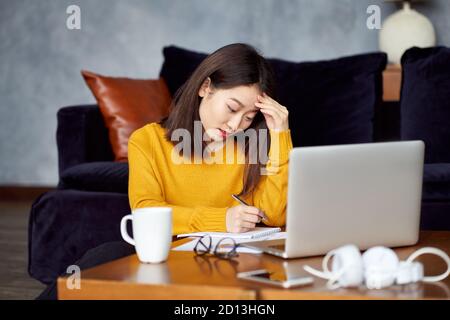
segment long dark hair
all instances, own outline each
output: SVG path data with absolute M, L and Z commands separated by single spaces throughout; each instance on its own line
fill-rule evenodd
M 198 94 L 200 88 L 208 76 L 211 80 L 211 86 L 216 89 L 228 89 L 243 85 L 258 85 L 259 89 L 275 99 L 275 80 L 273 72 L 267 60 L 258 53 L 256 49 L 247 44 L 236 43 L 222 47 L 206 57 L 182 86 L 176 92 L 173 98 L 171 108 L 172 112 L 164 119 L 160 121 L 161 126 L 166 129 L 166 139 L 170 142 L 173 131 L 180 128 L 188 130 L 191 135 L 192 150 L 201 150 L 201 154 L 208 143 L 202 140 L 204 130 L 202 126 L 202 136 L 194 137 L 194 121 L 200 121 L 199 106 L 202 98 Z M 260 180 L 260 168 L 266 164 L 261 164 L 261 156 L 258 151 L 257 163 L 249 163 L 249 142 L 248 139 L 245 143 L 245 167 L 243 181 L 243 188 L 239 195 L 246 196 L 254 190 Z M 257 133 L 258 144 L 265 143 L 270 147 L 270 139 L 264 117 L 259 111 L 254 118 L 249 128 L 253 128 L 257 132 L 261 129 L 265 129 L 264 141 L 258 139 L 261 137 Z M 268 147 L 264 157 L 268 157 Z

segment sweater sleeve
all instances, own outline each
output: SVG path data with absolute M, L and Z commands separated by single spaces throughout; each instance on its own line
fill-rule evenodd
M 288 169 L 289 153 L 293 147 L 292 143 L 290 130 L 280 131 L 270 130 L 270 134 L 271 140 L 267 164 L 264 172 L 261 172 L 261 179 L 254 191 L 252 195 L 252 202 L 254 206 L 265 212 L 268 218 L 267 225 L 274 226 L 281 226 L 285 225 L 286 219 L 287 192 L 288 174 Z
M 177 234 L 201 231 L 211 231 L 226 232 L 226 212 L 227 208 L 200 206 L 190 207 L 179 206 L 167 203 L 164 198 L 160 181 L 158 181 L 157 168 L 151 154 L 145 152 L 139 147 L 139 143 L 134 141 L 130 138 L 128 146 L 129 176 L 129 184 L 128 189 L 130 206 L 132 210 L 136 208 L 147 207 L 162 206 L 172 208 L 173 226 L 172 233 Z

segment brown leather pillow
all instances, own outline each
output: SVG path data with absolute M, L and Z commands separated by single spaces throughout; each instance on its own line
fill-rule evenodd
M 134 79 L 118 77 L 108 77 L 83 70 L 81 72 L 87 84 L 91 90 L 97 101 L 109 132 L 109 137 L 115 157 L 115 161 L 127 161 L 128 140 L 132 132 L 145 125 L 152 122 L 157 122 L 169 114 L 170 110 L 171 97 L 169 91 L 165 82 L 162 78 L 158 79 Z

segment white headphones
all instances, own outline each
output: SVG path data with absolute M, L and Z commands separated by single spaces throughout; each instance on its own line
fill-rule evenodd
M 378 246 L 370 248 L 362 256 L 359 249 L 354 245 L 350 244 L 335 249 L 327 253 L 322 262 L 323 271 L 317 270 L 309 266 L 303 266 L 306 271 L 318 277 L 323 278 L 328 280 L 327 285 L 328 289 L 336 289 L 340 287 L 352 287 L 361 285 L 364 281 L 368 289 L 381 289 L 396 284 L 401 285 L 420 281 L 429 282 L 436 282 L 445 279 L 450 273 L 450 259 L 448 255 L 440 249 L 429 247 L 422 248 L 416 251 L 409 256 L 406 261 L 400 261 L 394 251 L 390 248 Z M 447 264 L 447 271 L 438 276 L 424 277 L 424 271 L 422 263 L 413 261 L 419 256 L 425 254 L 433 254 L 442 258 Z M 327 269 L 330 258 L 333 257 L 332 266 L 332 270 Z

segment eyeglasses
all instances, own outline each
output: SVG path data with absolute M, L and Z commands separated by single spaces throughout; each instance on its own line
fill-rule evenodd
M 237 249 L 239 245 L 231 238 L 221 238 L 214 246 L 211 236 L 205 235 L 200 237 L 195 246 L 194 251 L 197 255 L 201 256 L 209 253 L 223 259 L 230 259 L 238 256 Z

